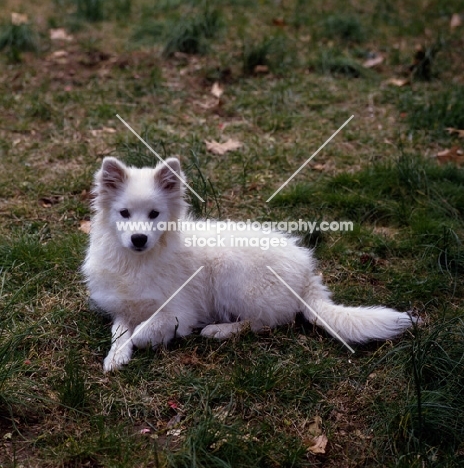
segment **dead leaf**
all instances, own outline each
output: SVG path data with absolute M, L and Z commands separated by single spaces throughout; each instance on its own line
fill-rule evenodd
M 220 85 L 218 82 L 215 82 L 212 87 L 210 93 L 218 99 L 220 99 L 224 91 L 224 90 Z
M 196 102 L 194 103 L 203 109 L 208 110 L 215 108 L 219 105 L 219 99 L 210 97 L 212 98 L 210 98 L 206 99 L 205 102 L 194 101 Z
M 459 138 L 464 138 L 464 129 L 448 128 L 446 128 L 449 134 L 457 134 Z
M 384 62 L 384 58 L 382 55 L 378 55 L 374 57 L 367 60 L 363 63 L 363 67 L 368 68 L 373 68 L 379 65 Z
M 403 78 L 391 78 L 385 81 L 386 84 L 395 86 L 400 87 L 402 87 L 410 83 L 409 79 Z
M 225 143 L 220 143 L 214 140 L 211 141 L 205 140 L 207 150 L 214 154 L 220 155 L 224 155 L 227 151 L 233 151 L 239 149 L 243 144 L 237 140 L 232 139 L 228 139 Z
M 21 14 L 20 13 L 12 12 L 11 15 L 11 23 L 16 26 L 18 26 L 22 24 L 26 24 L 29 22 L 28 17 L 27 15 Z
M 49 31 L 50 39 L 53 40 L 73 41 L 73 36 L 68 34 L 64 28 L 58 28 L 56 29 L 50 29 Z
M 41 206 L 45 208 L 49 208 L 54 205 L 59 203 L 63 200 L 63 196 L 55 195 L 52 196 L 40 198 L 40 202 Z
M 279 17 L 277 18 L 273 18 L 272 23 L 276 26 L 282 27 L 286 26 L 286 23 L 284 18 Z
M 309 433 L 313 436 L 318 436 L 322 434 L 322 418 L 318 415 L 314 417 L 314 418 L 309 424 L 307 429 Z
M 86 234 L 88 234 L 90 233 L 91 223 L 89 220 L 81 220 L 79 223 L 79 227 L 78 229 Z
M 52 58 L 59 59 L 68 56 L 68 52 L 64 50 L 56 50 L 58 51 L 54 51 L 51 55 Z
M 168 422 L 166 426 L 168 428 L 174 427 L 178 425 L 181 421 L 182 420 L 182 416 L 181 414 L 177 414 L 171 418 Z
M 455 13 L 455 14 L 452 15 L 450 22 L 450 28 L 453 29 L 454 29 L 461 26 L 462 24 L 462 19 L 460 14 Z
M 454 163 L 458 165 L 464 165 L 464 152 L 459 147 L 455 146 L 450 149 L 444 150 L 439 152 L 436 156 L 439 163 L 442 164 L 450 162 Z
M 269 72 L 269 67 L 266 65 L 256 65 L 254 69 L 254 73 L 257 74 L 265 74 Z
M 307 450 L 314 454 L 323 454 L 325 453 L 325 449 L 328 442 L 328 438 L 323 434 L 322 434 L 312 439 L 311 445 L 310 445 Z
M 197 348 L 195 348 L 193 352 L 183 355 L 180 356 L 180 360 L 179 360 L 182 365 L 197 365 L 201 363 L 201 361 L 198 357 L 196 353 Z
M 113 128 L 108 127 L 104 127 L 101 129 L 95 129 L 90 131 L 91 135 L 95 137 L 100 135 L 104 133 L 114 134 L 117 131 Z

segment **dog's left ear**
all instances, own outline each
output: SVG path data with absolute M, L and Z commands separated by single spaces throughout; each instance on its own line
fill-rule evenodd
M 158 165 L 155 175 L 155 181 L 159 187 L 169 192 L 179 191 L 180 186 L 183 182 L 178 178 L 183 176 L 181 171 L 179 159 L 175 158 L 168 158 L 162 163 Z

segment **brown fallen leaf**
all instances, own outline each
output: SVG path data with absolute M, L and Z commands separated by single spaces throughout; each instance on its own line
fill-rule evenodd
M 205 102 L 194 101 L 194 103 L 203 109 L 208 110 L 216 108 L 219 104 L 219 99 L 210 97 L 212 98 L 209 98 L 204 101 Z
M 376 56 L 367 60 L 363 63 L 363 67 L 368 68 L 373 68 L 379 65 L 384 62 L 384 57 L 381 55 L 377 55 L 379 56 Z
M 46 197 L 42 197 L 39 201 L 42 207 L 46 208 L 50 208 L 50 207 L 63 201 L 63 196 L 55 195 L 51 195 L 53 196 Z
M 89 220 L 81 220 L 79 223 L 79 227 L 78 229 L 86 234 L 88 234 L 90 233 L 91 223 Z
M 399 87 L 402 87 L 410 83 L 409 79 L 403 78 L 391 78 L 387 80 L 384 82 L 388 85 L 391 85 Z
M 274 26 L 282 27 L 286 26 L 286 24 L 285 19 L 281 17 L 276 17 L 278 18 L 273 18 L 272 22 Z
M 315 437 L 321 435 L 322 433 L 322 419 L 320 416 L 316 415 L 312 420 L 308 426 L 307 429 L 310 434 Z
M 447 149 L 439 152 L 436 156 L 439 163 L 442 164 L 450 162 L 454 163 L 458 165 L 464 165 L 464 151 L 459 148 L 459 147 L 455 146 L 450 149 Z
M 113 128 L 108 127 L 104 127 L 101 129 L 95 129 L 90 131 L 91 135 L 95 137 L 104 133 L 114 134 L 117 131 Z
M 56 40 L 71 41 L 73 40 L 73 36 L 68 34 L 64 28 L 58 28 L 56 29 L 50 29 L 49 31 L 49 35 L 51 40 Z
M 28 16 L 26 15 L 14 12 L 12 12 L 11 15 L 11 23 L 16 26 L 20 26 L 22 24 L 27 24 L 29 21 Z
M 68 56 L 68 52 L 64 50 L 57 50 L 52 53 L 50 57 L 56 59 L 60 59 L 64 57 Z
M 450 28 L 453 29 L 454 29 L 461 26 L 462 24 L 462 19 L 460 14 L 455 13 L 455 14 L 452 15 L 450 22 Z
M 266 65 L 256 65 L 254 69 L 254 73 L 257 74 L 265 74 L 269 72 L 269 67 Z
M 307 450 L 314 454 L 324 454 L 328 442 L 328 438 L 323 434 L 322 434 L 318 436 L 314 438 L 313 438 L 310 446 L 308 446 Z
M 224 91 L 224 90 L 218 82 L 215 82 L 212 87 L 210 92 L 211 92 L 212 95 L 218 99 L 220 99 Z
M 459 129 L 448 127 L 450 128 L 446 128 L 449 134 L 457 134 L 459 138 L 464 138 L 464 129 Z
M 207 150 L 214 154 L 220 155 L 224 155 L 227 151 L 233 151 L 239 149 L 243 144 L 237 140 L 232 139 L 228 139 L 225 143 L 220 143 L 214 140 L 211 141 L 205 140 Z

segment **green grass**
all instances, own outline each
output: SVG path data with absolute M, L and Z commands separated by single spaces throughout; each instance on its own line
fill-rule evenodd
M 367 70 L 365 69 L 353 59 L 339 52 L 330 49 L 321 51 L 321 52 L 317 58 L 310 63 L 310 68 L 313 68 L 320 73 L 332 75 L 339 75 L 351 78 L 359 78 L 367 75 Z
M 104 0 L 75 0 L 76 10 L 77 16 L 88 21 L 92 22 L 96 22 L 101 21 L 105 18 L 104 7 Z
M 179 52 L 189 54 L 205 54 L 209 48 L 209 41 L 215 38 L 221 27 L 221 18 L 218 10 L 207 8 L 193 16 L 180 19 L 172 25 L 171 29 L 167 34 L 166 42 L 163 53 L 167 57 L 172 56 L 175 52 Z
M 455 164 L 440 166 L 432 156 L 445 147 L 462 146 L 462 139 L 446 132 L 447 126 L 463 130 L 463 34 L 449 29 L 450 14 L 461 11 L 459 2 L 361 2 L 356 8 L 338 0 L 323 4 L 292 0 L 284 2 L 141 0 L 110 2 L 80 2 L 60 1 L 25 3 L 19 13 L 26 14 L 31 22 L 13 33 L 10 25 L 3 29 L 0 94 L 0 466 L 237 467 L 383 466 L 390 467 L 459 467 L 463 464 L 462 383 L 464 234 L 463 168 Z M 163 157 L 178 156 L 191 185 L 208 203 L 187 195 L 197 216 L 261 220 L 353 221 L 353 232 L 300 232 L 301 244 L 315 249 L 318 266 L 336 301 L 350 305 L 385 305 L 421 315 L 424 325 L 392 341 L 357 346 L 354 356 L 324 331 L 301 320 L 258 335 L 250 333 L 224 343 L 206 340 L 197 333 L 156 351 L 138 351 L 122 371 L 104 376 L 101 363 L 111 344 L 109 321 L 93 312 L 79 271 L 88 238 L 78 227 L 90 217 L 90 183 L 104 156 L 111 154 L 135 166 L 153 165 L 158 159 L 119 122 L 117 112 Z M 440 49 L 410 87 L 396 88 L 383 84 L 389 78 L 409 73 L 419 43 L 427 51 L 439 43 Z M 321 417 L 322 429 L 329 441 L 325 455 L 309 453 L 311 420 Z M 356 116 L 269 204 L 264 202 L 352 115 Z M 244 143 L 240 150 L 220 156 L 207 152 L 204 140 L 224 141 L 231 137 Z M 48 27 L 66 27 L 75 40 L 62 44 L 48 39 Z M 381 67 L 366 71 L 361 64 L 374 52 L 386 55 Z M 209 93 L 217 80 L 225 90 L 219 103 Z M 0 5 L 0 17 L 9 18 L 12 11 Z M 267 67 L 267 73 L 255 73 L 257 64 Z
M 242 56 L 243 64 L 242 66 L 244 75 L 250 75 L 255 73 L 259 73 L 259 66 L 266 67 L 268 71 L 278 72 L 276 73 L 289 72 L 295 65 L 295 53 L 293 47 L 288 38 L 281 35 L 265 38 L 257 42 L 247 42 L 243 45 Z
M 399 104 L 401 109 L 407 113 L 407 119 L 410 126 L 413 130 L 422 130 L 424 129 L 443 136 L 445 133 L 446 128 L 451 128 L 460 129 L 464 128 L 464 87 L 460 86 L 454 86 L 449 89 L 443 89 L 422 94 L 417 95 L 411 92 L 407 92 L 400 96 Z
M 411 380 L 412 386 L 405 399 L 398 402 L 396 412 L 390 412 L 386 407 L 384 402 L 377 402 L 377 408 L 384 413 L 385 419 L 379 425 L 389 435 L 391 445 L 402 449 L 405 455 L 401 466 L 420 466 L 423 462 L 432 463 L 438 448 L 444 452 L 454 453 L 461 444 L 464 433 L 464 424 L 460 415 L 463 411 L 461 395 L 464 390 L 464 381 L 459 370 L 462 366 L 463 356 L 462 350 L 464 325 L 461 318 L 456 317 L 452 319 L 440 319 L 430 330 L 418 332 L 413 341 L 400 346 L 383 359 L 392 359 L 392 366 L 396 372 L 404 372 L 399 378 L 407 378 Z M 429 454 L 421 460 L 414 454 L 419 453 Z M 447 456 L 444 466 L 452 463 L 452 457 Z
M 14 24 L 10 23 L 5 23 L 0 26 L 0 51 L 5 51 L 12 62 L 17 62 L 21 61 L 21 52 L 37 52 L 39 48 L 39 41 L 36 33 L 29 23 Z
M 366 37 L 366 31 L 358 17 L 353 15 L 338 14 L 328 16 L 324 19 L 321 25 L 321 35 L 326 38 L 331 39 L 336 39 L 345 42 L 360 43 L 364 41 Z
M 144 17 L 135 29 L 132 36 L 132 40 L 137 44 L 141 44 L 164 43 L 163 55 L 166 57 L 171 57 L 177 52 L 187 54 L 205 54 L 209 51 L 212 40 L 216 38 L 224 25 L 219 9 L 206 6 L 204 8 L 187 10 L 180 18 L 178 15 L 170 15 L 161 20 L 150 16 Z

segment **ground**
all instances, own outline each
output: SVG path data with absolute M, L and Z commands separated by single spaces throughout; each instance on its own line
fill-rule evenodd
M 463 293 L 464 173 L 463 169 L 464 99 L 464 9 L 460 1 L 274 1 L 88 0 L 35 2 L 7 0 L 0 4 L 0 300 L 0 467 L 50 467 L 62 466 L 249 467 L 462 466 L 464 460 Z M 119 115 L 163 157 L 178 156 L 192 185 L 207 202 L 189 199 L 195 214 L 224 219 L 270 221 L 353 221 L 353 232 L 299 232 L 302 244 L 315 249 L 319 270 L 338 302 L 350 305 L 382 304 L 419 315 L 424 324 L 393 341 L 356 346 L 354 354 L 321 330 L 301 321 L 257 335 L 250 332 L 221 344 L 196 334 L 157 351 L 137 351 L 129 366 L 114 374 L 102 374 L 102 361 L 110 346 L 110 323 L 90 310 L 79 270 L 86 249 L 92 176 L 106 154 L 139 166 L 155 163 L 157 159 L 115 116 Z M 269 204 L 266 200 L 353 114 L 353 118 Z M 208 149 L 206 141 L 223 143 L 231 139 L 241 144 L 219 155 Z

